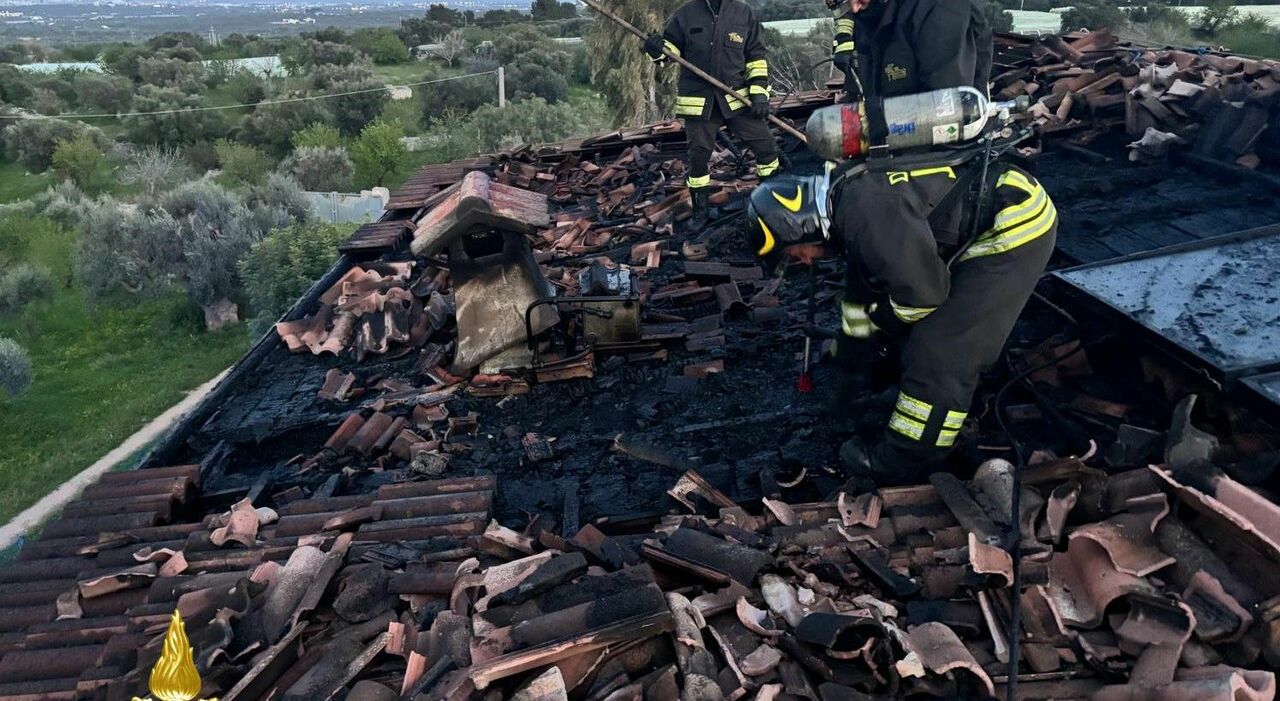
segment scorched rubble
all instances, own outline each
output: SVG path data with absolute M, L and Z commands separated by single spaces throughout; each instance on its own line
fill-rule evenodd
M 715 154 L 714 223 L 691 231 L 679 123 L 666 123 L 592 139 L 426 168 L 391 199 L 391 214 L 343 244 L 344 260 L 255 352 L 265 359 L 196 419 L 163 466 L 106 475 L 0 570 L 0 700 L 127 699 L 143 693 L 174 608 L 183 616 L 207 698 L 245 699 L 707 701 L 746 699 L 984 698 L 1004 695 L 1012 646 L 1020 647 L 1019 696 L 1026 699 L 1273 700 L 1280 658 L 1280 512 L 1262 484 L 1275 433 L 1198 376 L 1126 341 L 1100 342 L 1092 327 L 1043 308 L 1029 310 L 999 381 L 1058 358 L 1016 393 L 1006 416 L 1028 448 L 1019 515 L 1013 516 L 1010 438 L 996 424 L 990 385 L 965 432 L 964 472 L 935 474 L 928 485 L 845 495 L 834 449 L 848 433 L 877 431 L 893 389 L 868 371 L 846 373 L 822 364 L 812 395 L 794 390 L 807 307 L 807 285 L 767 278 L 739 241 L 743 196 L 754 185 L 749 160 L 726 150 Z M 1205 158 L 1253 168 L 1269 147 L 1248 125 L 1274 119 L 1275 67 L 1269 63 L 1170 51 L 1132 51 L 1105 34 L 1039 41 L 1002 38 L 998 92 L 1032 95 L 1044 143 L 1093 147 L 1101 134 L 1126 123 L 1145 159 L 1178 136 Z M 818 274 L 819 323 L 833 323 L 840 270 L 827 264 Z M 825 90 L 776 101 L 777 112 L 798 122 L 835 95 Z M 790 143 L 792 169 L 815 166 Z M 1023 539 L 1006 542 L 1015 517 Z M 1010 639 L 1016 595 L 1021 623 Z

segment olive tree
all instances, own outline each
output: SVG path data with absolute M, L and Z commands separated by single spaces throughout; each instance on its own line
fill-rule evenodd
M 338 147 L 299 147 L 281 163 L 279 171 L 292 177 L 305 189 L 313 191 L 344 191 L 350 188 L 355 168 L 345 148 Z

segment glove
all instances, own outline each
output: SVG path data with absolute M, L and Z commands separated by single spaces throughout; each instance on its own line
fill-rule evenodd
M 832 62 L 834 66 L 843 74 L 847 75 L 852 68 L 853 64 L 853 51 L 843 51 L 833 54 Z
M 664 35 L 654 32 L 646 40 L 644 46 L 645 52 L 654 60 L 658 60 L 664 58 L 663 50 L 665 43 Z
M 751 114 L 753 118 L 760 119 L 764 119 L 768 117 L 769 113 L 769 100 L 766 95 L 758 94 L 752 94 L 750 98 L 751 102 Z

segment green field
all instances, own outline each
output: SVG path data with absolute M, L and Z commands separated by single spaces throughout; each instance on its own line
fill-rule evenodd
M 0 227 L 13 228 L 26 243 L 24 259 L 51 269 L 58 289 L 51 299 L 0 318 L 0 336 L 11 337 L 28 350 L 34 365 L 34 383 L 26 396 L 0 404 L 0 522 L 5 522 L 96 460 L 183 397 L 184 393 L 215 376 L 241 356 L 250 342 L 242 326 L 215 335 L 203 332 L 198 314 L 181 291 L 152 301 L 123 300 L 117 305 L 87 306 L 80 286 L 71 281 L 72 235 L 45 218 L 0 220 Z
M 0 160 L 0 203 L 11 202 L 27 198 L 48 188 L 53 182 L 53 178 L 48 174 L 31 175 L 27 173 L 25 168 L 19 164 Z

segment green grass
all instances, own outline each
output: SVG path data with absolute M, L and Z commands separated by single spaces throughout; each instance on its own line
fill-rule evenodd
M 421 62 L 412 60 L 402 64 L 378 66 L 373 67 L 374 73 L 377 78 L 389 84 L 401 84 L 417 82 L 421 81 L 428 72 L 435 68 L 439 68 L 441 76 L 454 75 L 460 75 L 463 71 L 459 68 L 448 69 L 440 61 L 427 61 Z
M 34 382 L 28 394 L 0 406 L 0 510 L 0 522 L 6 521 L 117 446 L 127 437 L 182 398 L 184 393 L 208 380 L 240 357 L 250 341 L 241 326 L 216 335 L 202 331 L 198 314 L 180 291 L 159 299 L 144 301 L 129 299 L 110 305 L 87 306 L 80 286 L 71 281 L 71 254 L 74 246 L 73 235 L 43 218 L 22 221 L 17 233 L 27 241 L 25 259 L 51 269 L 58 288 L 51 300 L 0 318 L 0 335 L 13 338 L 28 350 L 34 363 Z M 14 227 L 12 220 L 0 226 Z
M 17 163 L 0 161 L 0 203 L 11 202 L 28 198 L 48 188 L 53 182 L 53 178 L 48 174 L 28 174 L 23 166 Z

